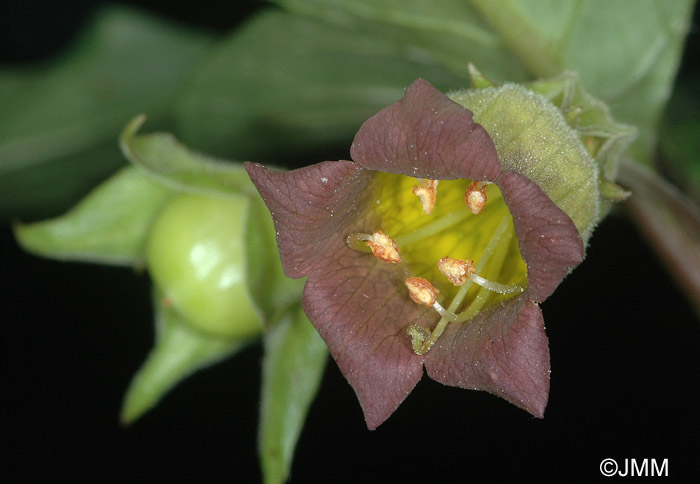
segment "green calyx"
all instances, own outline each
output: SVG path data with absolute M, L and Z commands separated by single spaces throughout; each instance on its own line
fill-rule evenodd
M 566 72 L 554 78 L 534 81 L 526 85 L 509 84 L 496 85 L 470 65 L 473 88 L 447 94 L 451 99 L 472 111 L 475 120 L 484 127 L 494 141 L 503 169 L 516 171 L 531 179 L 565 212 L 569 214 L 586 244 L 596 224 L 608 213 L 612 201 L 624 199 L 627 193 L 614 183 L 619 156 L 637 134 L 635 128 L 614 122 L 605 103 L 587 94 L 575 73 Z

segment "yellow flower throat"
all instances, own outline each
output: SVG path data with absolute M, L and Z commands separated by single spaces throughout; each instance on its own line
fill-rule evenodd
M 427 352 L 450 322 L 459 323 L 466 322 L 484 308 L 521 293 L 527 287 L 526 266 L 522 258 L 514 232 L 512 217 L 497 186 L 469 180 L 427 180 L 380 172 L 376 173 L 371 191 L 370 209 L 381 223 L 381 227 L 370 227 L 372 234 L 357 233 L 348 235 L 348 245 L 357 250 L 372 251 L 376 257 L 388 263 L 402 263 L 410 277 L 406 280 L 407 298 L 436 310 L 441 318 L 433 330 L 419 326 L 409 326 L 406 331 L 411 338 L 414 352 L 420 354 Z

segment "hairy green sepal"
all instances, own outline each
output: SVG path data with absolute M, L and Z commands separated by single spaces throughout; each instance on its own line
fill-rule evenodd
M 625 192 L 614 184 L 619 156 L 637 134 L 635 128 L 614 122 L 606 105 L 587 93 L 574 73 L 565 73 L 552 79 L 540 80 L 525 85 L 509 84 L 497 85 L 487 79 L 471 65 L 470 70 L 475 88 L 453 92 L 448 97 L 472 111 L 476 121 L 484 127 L 493 140 L 504 170 L 514 170 L 533 180 L 574 222 L 583 240 L 587 242 L 596 225 L 607 213 L 611 201 L 624 198 Z

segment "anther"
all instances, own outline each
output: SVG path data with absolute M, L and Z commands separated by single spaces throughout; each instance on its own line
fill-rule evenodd
M 436 204 L 437 190 L 437 186 L 440 180 L 435 180 L 423 179 L 421 186 L 414 186 L 412 192 L 419 198 L 424 211 L 427 215 L 431 214 Z
M 489 182 L 479 181 L 473 181 L 468 187 L 465 193 L 465 202 L 467 206 L 474 215 L 479 214 L 484 208 L 487 201 L 486 186 Z
M 362 242 L 371 249 L 374 256 L 383 261 L 393 263 L 400 263 L 402 260 L 398 246 L 393 239 L 380 230 L 371 234 L 359 233 L 355 233 L 348 236 L 346 241 L 349 246 L 354 249 L 358 249 L 357 245 Z
M 468 278 L 476 284 L 488 290 L 502 294 L 514 294 L 523 292 L 525 288 L 515 285 L 507 285 L 492 281 L 482 277 L 476 273 L 473 261 L 469 260 L 461 260 L 448 257 L 443 257 L 438 263 L 438 269 L 444 275 L 454 284 L 458 286 L 464 284 Z
M 417 277 L 411 277 L 406 280 L 405 284 L 409 291 L 409 295 L 414 302 L 423 306 L 431 307 L 443 317 L 453 322 L 457 320 L 457 316 L 455 314 L 448 311 L 438 302 L 436 298 L 439 290 L 433 286 L 430 282 L 425 279 Z
M 418 304 L 430 307 L 436 302 L 436 297 L 439 292 L 439 290 L 433 286 L 430 282 L 425 279 L 417 277 L 411 277 L 406 280 L 405 284 L 409 291 L 409 294 L 412 300 Z
M 444 257 L 438 261 L 437 265 L 440 272 L 447 277 L 450 282 L 456 286 L 460 286 L 464 284 L 470 276 L 476 273 L 473 261 L 469 260 L 461 260 L 448 257 Z

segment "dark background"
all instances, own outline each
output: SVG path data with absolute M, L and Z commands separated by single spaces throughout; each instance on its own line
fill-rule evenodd
M 604 221 L 593 237 L 587 259 L 542 307 L 550 340 L 552 371 L 550 403 L 542 421 L 488 394 L 445 387 L 425 378 L 396 413 L 376 431 L 367 431 L 354 394 L 331 361 L 299 442 L 290 482 L 471 482 L 559 480 L 566 482 L 591 482 L 602 478 L 598 469 L 602 458 L 669 460 L 669 482 L 697 480 L 700 421 L 696 388 L 700 382 L 700 322 L 632 224 L 618 212 Z M 7 449 L 0 458 L 0 476 L 6 482 L 43 482 L 57 480 L 215 482 L 260 482 L 255 443 L 261 351 L 259 344 L 179 385 L 155 410 L 126 430 L 117 423 L 123 392 L 153 343 L 148 277 L 130 270 L 44 260 L 26 254 L 16 246 L 8 226 L 3 226 L 0 241 L 1 292 L 0 357 L 0 436 Z M 13 1 L 0 8 L 0 34 L 2 61 L 16 64 L 49 57 L 64 50 L 98 2 L 82 0 L 67 7 L 46 2 Z M 225 32 L 262 4 L 255 2 L 214 1 L 194 7 L 188 2 L 130 1 L 168 17 Z M 681 75 L 692 79 L 698 75 L 698 27 L 692 31 Z

